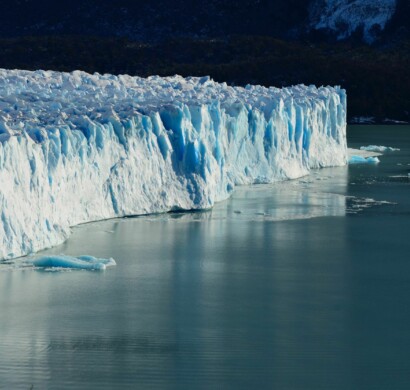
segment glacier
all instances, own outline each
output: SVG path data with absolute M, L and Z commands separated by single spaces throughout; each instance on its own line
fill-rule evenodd
M 62 243 L 70 235 L 70 227 L 87 222 L 119 217 L 179 210 L 206 209 L 229 197 L 236 186 L 257 183 L 268 183 L 305 176 L 314 168 L 345 165 L 347 161 L 346 128 L 346 92 L 339 87 L 296 86 L 282 89 L 258 86 L 232 87 L 205 77 L 139 77 L 90 74 L 80 71 L 65 73 L 50 71 L 0 70 L 0 259 L 20 257 Z

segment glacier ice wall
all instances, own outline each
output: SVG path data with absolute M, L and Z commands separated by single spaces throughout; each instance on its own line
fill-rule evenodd
M 0 259 L 16 257 L 58 244 L 66 239 L 72 226 L 86 222 L 116 217 L 183 209 L 204 209 L 228 197 L 236 185 L 273 182 L 307 175 L 312 168 L 343 165 L 347 162 L 346 133 L 346 97 L 344 89 L 330 87 L 298 86 L 282 89 L 257 86 L 231 87 L 208 78 L 152 77 L 145 79 L 137 77 L 90 74 L 78 71 L 67 73 L 43 71 L 0 70 Z

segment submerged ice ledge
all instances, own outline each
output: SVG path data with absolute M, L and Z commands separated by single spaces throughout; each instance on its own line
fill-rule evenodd
M 257 86 L 231 87 L 208 78 L 152 77 L 146 79 L 137 77 L 90 74 L 82 72 L 65 73 L 38 71 L 0 70 L 0 259 L 18 257 L 61 243 L 68 237 L 71 226 L 86 222 L 117 217 L 182 209 L 204 209 L 229 196 L 236 185 L 272 182 L 304 176 L 313 168 L 343 165 L 347 163 L 346 130 L 346 92 L 337 87 L 298 86 L 282 89 Z

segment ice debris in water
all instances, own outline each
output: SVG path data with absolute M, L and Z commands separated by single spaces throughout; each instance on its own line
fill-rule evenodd
M 384 146 L 371 145 L 367 146 L 364 146 L 360 147 L 360 150 L 375 152 L 383 153 L 387 152 L 400 151 L 400 150 L 401 149 L 392 147 Z
M 71 226 L 86 222 L 130 215 L 164 212 L 172 210 L 207 209 L 230 195 L 236 185 L 272 182 L 304 176 L 313 168 L 345 165 L 347 161 L 346 130 L 346 93 L 339 87 L 296 86 L 282 89 L 257 86 L 231 87 L 224 83 L 218 83 L 207 77 L 139 77 L 90 74 L 79 71 L 69 72 L 0 70 L 0 259 L 17 257 L 59 244 L 69 236 Z
M 351 164 L 377 164 L 381 161 L 377 158 L 379 157 L 366 157 L 354 155 L 352 156 L 351 156 L 348 163 Z
M 92 256 L 83 255 L 83 256 L 74 257 L 63 255 L 47 255 L 33 258 L 27 261 L 27 263 L 31 263 L 34 267 L 45 268 L 67 268 L 74 269 L 97 270 L 104 270 L 108 267 L 116 266 L 116 261 L 112 258 L 108 259 L 96 258 Z

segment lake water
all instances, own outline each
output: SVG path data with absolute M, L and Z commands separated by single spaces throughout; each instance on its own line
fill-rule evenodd
M 275 185 L 238 188 L 231 199 L 206 212 L 171 214 L 108 221 L 80 226 L 63 246 L 43 252 L 116 258 L 117 266 L 104 272 L 92 271 L 48 272 L 19 267 L 16 262 L 0 264 L 0 389 L 119 389 L 130 388 L 193 389 L 410 389 L 410 180 L 410 127 L 354 126 L 348 128 L 349 147 L 373 144 L 399 147 L 401 151 L 382 155 L 380 165 L 360 165 L 320 170 L 305 178 Z

